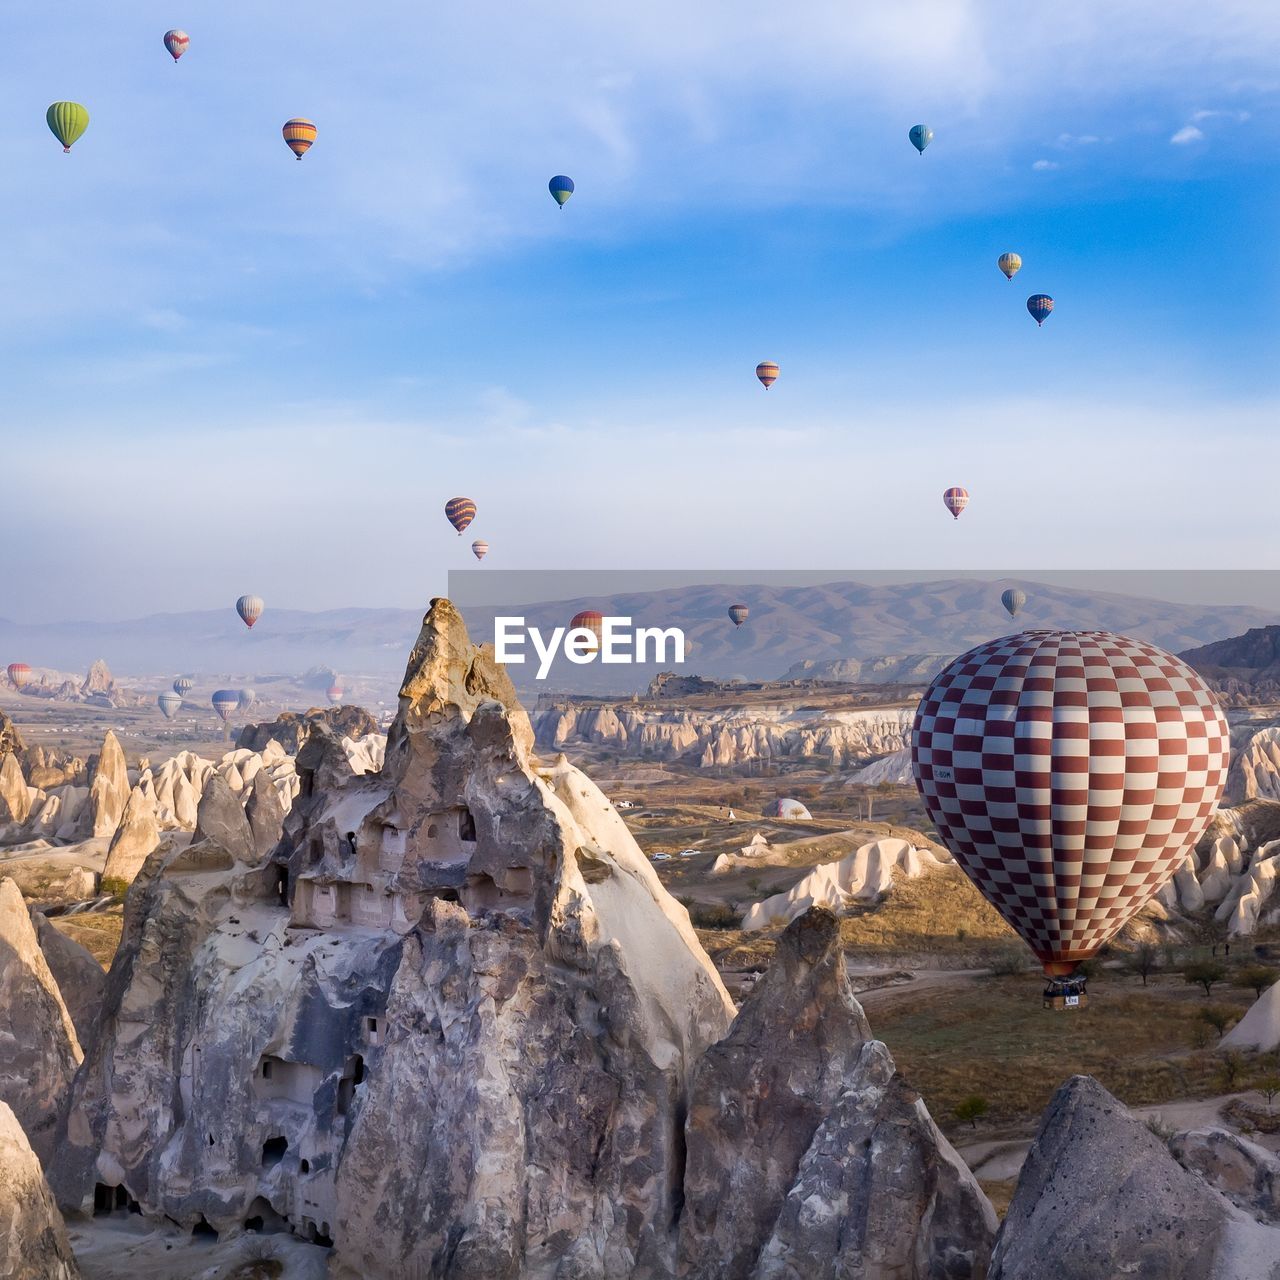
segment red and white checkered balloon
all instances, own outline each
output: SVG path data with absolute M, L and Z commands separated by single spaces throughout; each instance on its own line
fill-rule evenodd
M 911 736 L 915 782 L 942 841 L 986 898 L 1028 943 L 1050 975 L 1066 974 L 1099 949 L 1172 875 L 1203 831 L 1225 786 L 1229 757 L 1229 728 L 1216 698 L 1197 673 L 1179 659 L 1152 645 L 1104 632 L 1029 631 L 986 643 L 957 658 L 935 679 L 919 705 Z

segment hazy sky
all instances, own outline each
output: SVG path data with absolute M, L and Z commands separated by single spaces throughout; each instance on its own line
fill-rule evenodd
M 0 533 L 9 549 L 0 615 L 28 621 L 210 607 L 255 590 L 275 606 L 416 605 L 440 590 L 480 535 L 500 568 L 725 567 L 1269 567 L 1275 564 L 1280 260 L 1274 225 L 1280 182 L 1280 7 L 1271 0 L 1078 0 L 1070 4 L 921 0 L 882 5 L 653 0 L 644 7 L 554 0 L 511 6 L 313 3 L 301 22 L 240 0 L 209 6 L 68 2 L 0 18 L 0 140 L 7 193 L 0 205 L 0 429 L 6 442 Z M 59 97 L 84 102 L 93 122 L 68 157 L 46 131 L 44 108 Z M 297 164 L 279 136 L 290 115 L 315 119 L 320 140 Z M 481 516 L 459 541 L 441 509 L 454 493 L 474 497 Z M 971 490 L 971 509 L 953 523 L 939 497 L 952 482 Z M 552 173 L 571 174 L 578 192 L 560 213 L 545 189 Z M 175 67 L 160 42 L 175 23 L 190 32 L 191 50 Z M 1038 331 L 1023 303 L 1042 290 L 1058 309 Z M 764 357 L 781 363 L 780 381 L 765 394 L 752 372 Z M 1005 248 L 1026 261 L 1012 284 L 994 266 Z M 937 135 L 923 158 L 906 141 L 917 121 Z

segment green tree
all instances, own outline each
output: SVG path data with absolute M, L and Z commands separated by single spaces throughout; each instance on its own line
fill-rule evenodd
M 1185 965 L 1183 972 L 1184 981 L 1192 985 L 1200 985 L 1204 987 L 1206 998 L 1210 996 L 1212 986 L 1226 978 L 1228 970 L 1224 964 L 1216 960 L 1206 960 Z
M 1237 1050 L 1231 1049 L 1222 1053 L 1221 1058 L 1224 1082 L 1227 1089 L 1234 1090 L 1237 1086 L 1243 1074 L 1245 1063 L 1244 1055 Z
M 1280 1076 L 1273 1074 L 1261 1076 L 1254 1081 L 1253 1087 L 1266 1098 L 1268 1112 L 1272 1111 L 1273 1098 L 1280 1093 Z
M 1200 1011 L 1200 1018 L 1215 1029 L 1219 1036 L 1223 1035 L 1229 1026 L 1233 1024 L 1236 1019 L 1236 1011 L 1228 1006 L 1216 1005 L 1208 1005 Z
M 1280 980 L 1280 971 L 1267 965 L 1253 964 L 1241 967 L 1231 977 L 1231 985 L 1244 989 L 1254 989 L 1255 998 L 1261 997 L 1262 992 Z
M 953 1114 L 958 1121 L 971 1123 L 971 1127 L 976 1128 L 976 1121 L 988 1112 L 988 1103 L 984 1096 L 974 1094 L 963 1099 L 953 1107 Z

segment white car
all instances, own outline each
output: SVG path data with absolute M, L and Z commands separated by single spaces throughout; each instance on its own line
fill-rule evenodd
M 687 848 L 680 851 L 678 857 L 685 858 L 698 855 L 700 851 L 694 848 Z
M 651 855 L 651 862 L 662 862 L 671 860 L 672 855 L 664 852 L 657 852 Z
M 616 803 L 615 807 L 620 810 L 628 810 L 636 807 L 633 801 L 625 800 L 620 800 Z

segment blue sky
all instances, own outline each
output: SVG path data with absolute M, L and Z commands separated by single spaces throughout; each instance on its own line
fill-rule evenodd
M 955 568 L 970 566 L 1271 567 L 1279 405 L 1275 208 L 1280 191 L 1280 10 L 1268 0 L 1042 6 L 912 0 L 851 17 L 847 3 L 606 6 L 554 0 L 498 13 L 482 7 L 312 5 L 305 24 L 271 18 L 245 2 L 189 13 L 143 0 L 123 14 L 78 1 L 1 20 L 0 153 L 10 188 L 1 208 L 0 430 L 11 442 L 0 536 L 37 551 L 6 582 L 0 614 L 28 621 L 204 607 L 252 590 L 291 608 L 422 603 L 470 559 L 440 509 L 457 492 L 475 497 L 493 562 L 504 567 Z M 66 96 L 88 106 L 90 131 L 65 158 L 42 122 L 47 103 Z M 320 140 L 299 165 L 278 131 L 292 114 L 315 119 Z M 953 524 L 939 499 L 951 482 L 970 488 L 972 508 Z M 174 67 L 159 42 L 172 24 L 191 33 L 191 51 Z M 1023 304 L 1037 290 L 1054 295 L 1058 310 L 1038 331 Z M 767 395 L 752 377 L 758 359 L 779 360 L 782 377 Z M 578 184 L 562 214 L 545 187 L 561 171 Z M 922 158 L 905 139 L 918 120 L 937 135 Z M 1011 284 L 994 267 L 1005 248 L 1026 261 Z

